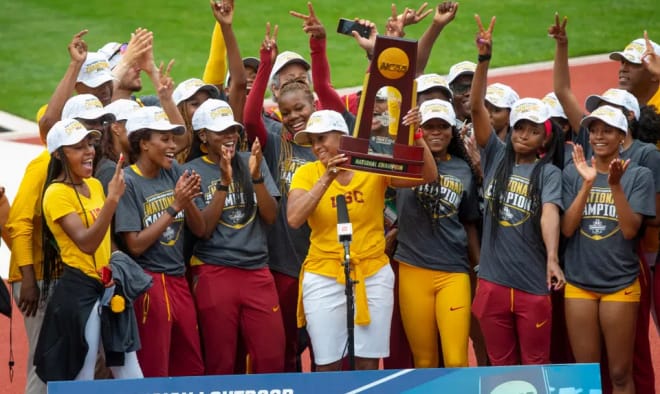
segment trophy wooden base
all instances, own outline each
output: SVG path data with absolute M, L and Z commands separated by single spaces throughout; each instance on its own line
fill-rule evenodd
M 422 179 L 422 171 L 424 164 L 423 158 L 424 150 L 422 147 L 399 144 L 393 144 L 393 152 L 392 156 L 369 153 L 369 139 L 355 138 L 347 136 L 341 136 L 339 153 L 345 153 L 349 160 L 339 167 L 348 169 L 371 172 L 389 176 L 412 179 Z

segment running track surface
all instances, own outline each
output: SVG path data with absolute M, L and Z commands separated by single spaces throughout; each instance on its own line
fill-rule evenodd
M 10 320 L 0 315 L 0 394 L 17 394 L 23 392 L 25 381 L 25 371 L 27 348 L 27 343 L 21 314 L 14 308 L 15 316 L 13 322 L 13 349 L 15 361 L 14 381 L 10 384 L 7 364 L 9 357 L 9 330 Z M 605 61 L 599 63 L 571 66 L 571 72 L 572 88 L 579 102 L 583 103 L 589 94 L 599 94 L 611 87 L 617 86 L 617 77 L 618 63 L 611 61 Z M 493 72 L 494 76 L 489 79 L 489 83 L 499 82 L 507 84 L 514 88 L 521 97 L 541 97 L 552 90 L 552 70 L 546 67 L 539 67 L 540 69 L 521 70 L 501 73 Z M 660 338 L 652 321 L 650 331 L 651 344 L 656 380 L 656 391 L 660 394 Z M 18 139 L 17 142 L 39 143 L 38 137 Z M 473 355 L 470 353 L 471 365 L 475 365 Z M 309 366 L 308 359 L 306 365 Z

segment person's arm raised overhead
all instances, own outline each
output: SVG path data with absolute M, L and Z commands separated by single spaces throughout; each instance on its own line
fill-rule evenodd
M 568 60 L 568 40 L 566 31 L 566 27 L 568 18 L 566 17 L 560 22 L 559 14 L 555 13 L 555 23 L 548 28 L 548 35 L 556 40 L 556 49 L 553 70 L 553 88 L 558 100 L 562 106 L 572 128 L 576 132 L 580 129 L 580 125 L 583 115 L 580 105 L 571 89 L 569 65 Z
M 49 101 L 46 111 L 39 121 L 39 128 L 41 140 L 45 143 L 47 134 L 53 125 L 61 119 L 63 107 L 74 91 L 75 86 L 80 69 L 87 57 L 88 47 L 83 38 L 85 34 L 89 31 L 85 29 L 72 36 L 73 37 L 67 48 L 70 56 L 70 61 L 66 71 L 63 77 L 57 86 Z
M 646 69 L 657 77 L 660 77 L 660 54 L 656 53 L 652 44 L 649 38 L 646 29 L 644 32 L 644 36 L 646 47 L 646 49 L 642 56 L 642 63 Z
M 271 26 L 269 22 L 266 25 L 266 32 L 265 37 L 261 44 L 260 51 L 260 64 L 251 90 L 246 101 L 244 113 L 245 128 L 249 143 L 258 138 L 262 147 L 266 147 L 268 141 L 266 128 L 262 117 L 264 96 L 269 82 L 269 77 L 278 53 L 277 42 L 278 25 L 275 25 L 271 33 Z
M 326 33 L 325 28 L 315 13 L 311 2 L 307 3 L 309 15 L 307 15 L 294 11 L 289 11 L 290 15 L 303 20 L 303 31 L 310 36 L 309 42 L 310 48 L 313 86 L 323 109 L 330 109 L 342 113 L 346 110 L 341 98 L 332 86 L 330 75 L 330 67 L 328 61 L 326 50 Z
M 115 79 L 113 82 L 113 92 L 112 101 L 120 99 L 131 99 L 131 91 L 126 89 L 121 89 L 120 84 L 125 75 L 131 68 L 140 67 L 140 70 L 148 73 L 151 70 L 143 70 L 144 63 L 143 59 L 146 53 L 152 51 L 153 39 L 153 32 L 143 28 L 138 28 L 131 34 L 131 38 L 128 43 L 119 63 L 111 70 Z
M 235 8 L 235 2 L 232 0 L 224 0 L 220 2 L 210 0 L 211 7 L 216 20 L 219 24 L 224 38 L 229 66 L 229 70 L 231 77 L 231 84 L 229 85 L 228 102 L 234 114 L 234 118 L 238 123 L 243 123 L 243 112 L 246 99 L 247 87 L 247 75 L 242 60 L 237 40 L 233 30 L 233 19 Z
M 492 53 L 492 35 L 496 19 L 493 15 L 489 27 L 485 29 L 479 15 L 475 15 L 475 19 L 477 23 L 478 29 L 476 40 L 476 44 L 478 48 L 478 61 L 472 83 L 470 96 L 471 114 L 475 138 L 478 145 L 482 148 L 486 146 L 492 132 L 492 128 L 488 111 L 485 105 L 485 96 L 487 85 L 487 77 L 488 69 Z
M 458 10 L 458 2 L 445 1 L 439 4 L 435 8 L 435 13 L 431 23 L 419 39 L 417 55 L 416 72 L 417 76 L 424 74 L 424 71 L 429 59 L 433 47 L 440 34 L 445 27 L 453 21 Z M 428 14 L 422 14 L 425 16 Z M 417 11 L 419 14 L 420 10 Z M 426 11 L 431 12 L 432 10 Z

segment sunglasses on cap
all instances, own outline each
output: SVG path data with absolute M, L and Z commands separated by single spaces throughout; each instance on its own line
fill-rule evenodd
M 126 50 L 128 46 L 128 43 L 124 43 L 118 47 L 112 54 L 109 58 L 109 60 L 112 59 L 119 54 L 119 55 L 123 55 L 123 54 Z

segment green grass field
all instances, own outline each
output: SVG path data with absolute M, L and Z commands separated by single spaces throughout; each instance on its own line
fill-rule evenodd
M 158 60 L 176 59 L 173 75 L 177 82 L 190 77 L 201 77 L 206 60 L 214 21 L 207 1 L 142 0 L 138 1 L 114 0 L 88 0 L 84 2 L 67 0 L 0 0 L 3 11 L 0 20 L 2 44 L 0 48 L 0 109 L 31 119 L 40 105 L 46 103 L 65 70 L 69 59 L 66 47 L 73 34 L 85 28 L 90 29 L 86 39 L 91 50 L 96 50 L 109 41 L 127 41 L 131 31 L 138 27 L 145 27 L 155 32 L 155 55 Z M 602 53 L 620 49 L 647 29 L 651 37 L 660 42 L 659 12 L 655 0 L 614 1 L 610 0 L 565 0 L 560 1 L 484 0 L 462 2 L 456 19 L 443 32 L 434 49 L 427 70 L 445 74 L 452 63 L 477 57 L 473 40 L 476 30 L 473 14 L 479 13 L 485 21 L 495 14 L 498 18 L 495 29 L 493 67 L 553 59 L 554 43 L 545 33 L 556 11 L 569 16 L 568 30 L 571 56 Z M 351 38 L 335 33 L 338 17 L 360 17 L 376 21 L 381 32 L 390 10 L 389 2 L 373 0 L 319 0 L 314 3 L 316 12 L 328 31 L 328 53 L 332 70 L 333 84 L 338 87 L 361 85 L 366 63 L 364 55 Z M 301 28 L 301 21 L 288 15 L 289 10 L 306 11 L 306 1 L 254 1 L 236 0 L 237 5 L 234 27 L 243 56 L 257 55 L 267 21 L 280 26 L 279 50 L 294 50 L 308 57 L 308 40 Z M 407 28 L 407 38 L 418 38 L 430 21 L 430 16 L 418 25 Z M 407 6 L 416 8 L 423 2 L 406 0 L 396 3 L 400 10 Z M 145 92 L 152 92 L 145 77 Z

